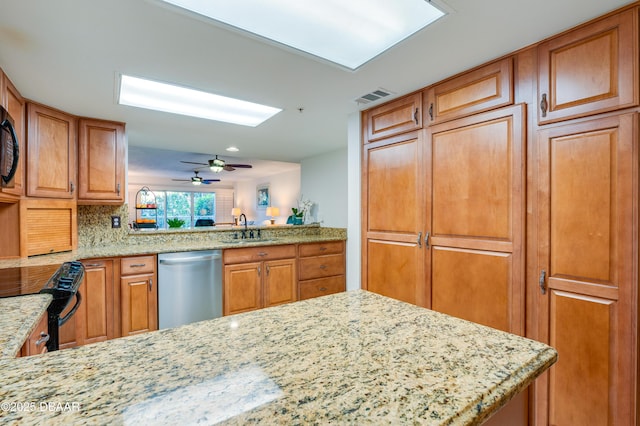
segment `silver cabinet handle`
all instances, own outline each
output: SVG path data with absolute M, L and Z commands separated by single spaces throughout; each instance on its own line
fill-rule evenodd
M 72 182 L 70 182 L 70 192 L 73 193 L 75 189 L 74 183 Z
M 151 278 L 149 278 L 149 291 L 152 291 L 153 279 Z
M 430 232 L 428 231 L 427 230 L 425 237 L 425 248 L 428 249 L 430 248 L 430 244 L 429 240 L 430 236 Z
M 257 255 L 261 257 L 267 256 L 269 254 L 266 252 L 258 252 Z
M 546 117 L 548 108 L 547 94 L 545 93 L 543 93 L 541 97 L 540 106 L 541 111 L 541 115 L 543 118 Z
M 40 337 L 35 343 L 35 345 L 38 346 L 42 345 L 42 344 L 47 342 L 51 339 L 50 338 L 49 334 L 42 332 L 40 333 Z
M 422 232 L 419 232 L 417 239 L 417 243 L 419 248 L 423 247 L 422 246 Z
M 319 287 L 318 290 L 321 291 L 327 291 L 327 288 L 325 287 Z
M 87 268 L 96 267 L 98 267 L 102 265 L 99 263 L 88 263 L 90 264 L 85 264 L 86 269 Z
M 323 246 L 322 246 L 318 249 L 321 251 L 326 251 L 327 249 L 327 247 Z
M 116 187 L 116 194 L 119 195 L 120 195 L 121 190 L 121 186 L 119 182 Z
M 261 268 L 259 265 L 257 268 L 257 274 L 260 275 L 261 273 Z
M 131 264 L 130 267 L 135 268 L 144 267 L 147 265 L 144 263 L 140 264 Z
M 320 265 L 319 268 L 323 270 L 327 269 L 327 266 L 325 265 Z

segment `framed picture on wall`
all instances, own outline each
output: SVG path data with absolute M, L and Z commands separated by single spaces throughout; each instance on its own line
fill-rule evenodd
M 257 208 L 260 209 L 265 209 L 270 205 L 270 201 L 269 186 L 267 185 L 262 185 L 257 187 Z

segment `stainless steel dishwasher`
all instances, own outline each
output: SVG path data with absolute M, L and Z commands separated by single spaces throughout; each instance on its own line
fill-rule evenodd
M 205 251 L 166 253 L 158 254 L 158 312 L 160 329 L 169 328 L 222 316 L 222 250 L 209 250 Z

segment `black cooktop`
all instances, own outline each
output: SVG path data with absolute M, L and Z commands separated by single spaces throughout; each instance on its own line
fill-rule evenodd
M 60 268 L 61 264 L 47 265 L 9 268 L 5 269 L 0 269 L 0 297 L 9 297 L 22 295 L 39 293 L 48 281 L 56 272 Z

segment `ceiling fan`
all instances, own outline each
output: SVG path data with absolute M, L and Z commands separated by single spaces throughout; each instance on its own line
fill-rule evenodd
M 191 182 L 193 185 L 210 184 L 213 182 L 220 182 L 220 179 L 204 179 L 198 175 L 198 170 L 194 170 L 194 176 L 189 179 L 173 179 L 171 180 L 176 181 Z
M 228 171 L 232 171 L 238 168 L 252 168 L 252 165 L 246 164 L 230 164 L 226 163 L 223 159 L 218 158 L 217 154 L 214 159 L 208 160 L 208 163 L 191 162 L 187 161 L 181 161 L 182 163 L 189 164 L 193 164 L 205 166 L 208 166 L 213 172 L 218 173 L 223 170 Z

